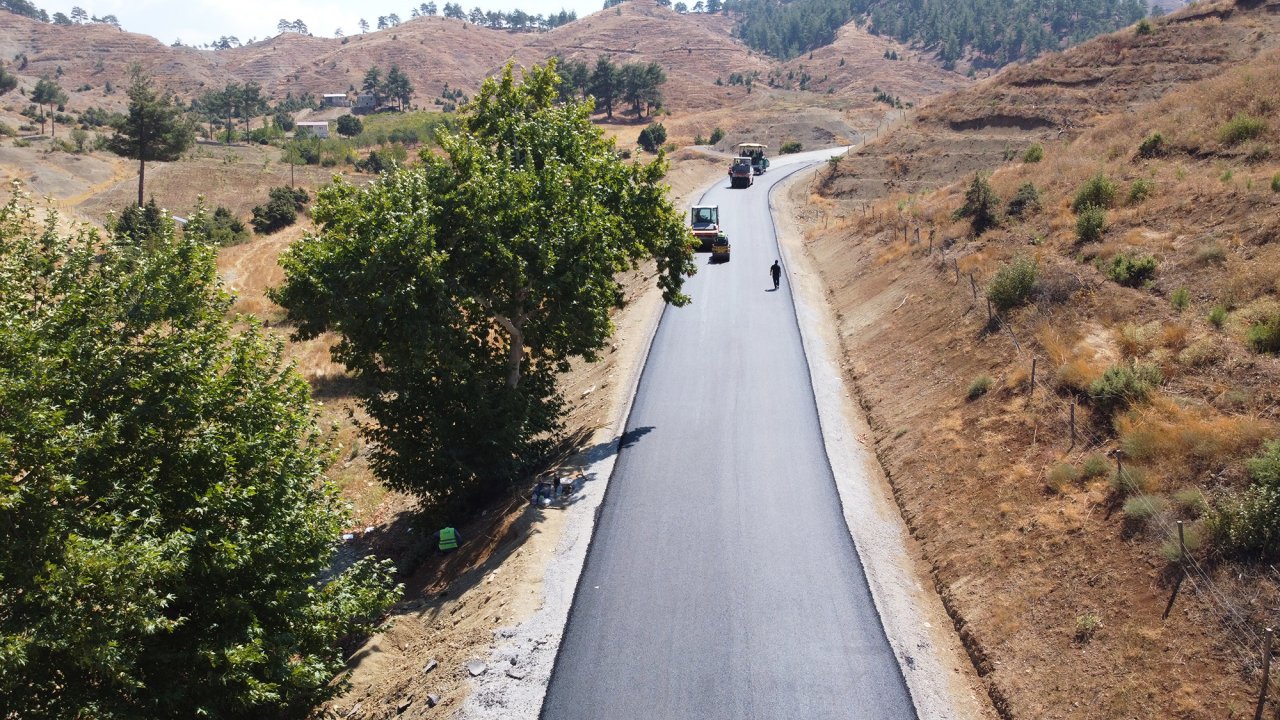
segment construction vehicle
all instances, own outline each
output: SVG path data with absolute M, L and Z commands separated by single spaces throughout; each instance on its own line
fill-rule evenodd
M 750 187 L 753 183 L 753 171 L 751 157 L 735 157 L 728 172 L 731 182 L 731 187 L 736 188 L 743 188 Z
M 713 251 L 715 241 L 720 234 L 718 206 L 712 205 L 692 206 L 690 217 L 691 232 L 700 243 L 699 251 Z
M 751 159 L 752 170 L 754 175 L 761 175 L 768 169 L 770 162 L 765 156 L 766 145 L 755 143 L 740 143 L 737 147 L 737 154 L 741 157 L 747 157 Z
M 730 244 L 726 234 L 721 230 L 712 242 L 711 253 L 711 258 L 712 262 L 728 262 L 730 259 Z

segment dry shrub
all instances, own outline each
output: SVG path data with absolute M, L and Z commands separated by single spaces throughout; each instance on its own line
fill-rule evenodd
M 1004 388 L 1011 391 L 1018 390 L 1028 383 L 1030 378 L 1030 373 L 1028 368 L 1024 366 L 1018 366 L 1009 372 L 1003 383 Z
M 1187 339 L 1189 332 L 1188 326 L 1182 323 L 1172 323 L 1163 327 L 1160 334 L 1160 345 L 1174 352 L 1180 352 L 1187 344 Z
M 1123 358 L 1138 358 L 1145 357 L 1161 341 L 1163 329 L 1158 321 L 1153 321 L 1142 325 L 1124 324 L 1116 334 L 1116 344 Z
M 1226 350 L 1216 338 L 1205 336 L 1195 340 L 1179 353 L 1178 360 L 1182 365 L 1192 368 L 1202 368 L 1217 365 L 1226 355 Z
M 1176 474 L 1198 473 L 1252 453 L 1272 429 L 1269 423 L 1254 417 L 1224 415 L 1211 408 L 1203 406 L 1186 407 L 1163 395 L 1153 394 L 1146 405 L 1137 407 L 1117 418 L 1116 427 L 1121 443 L 1129 457 L 1138 461 L 1165 468 Z

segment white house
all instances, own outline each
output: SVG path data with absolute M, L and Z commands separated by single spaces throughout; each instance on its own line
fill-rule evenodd
M 308 121 L 306 122 L 297 122 L 295 128 L 295 137 L 304 137 L 308 136 L 320 138 L 329 138 L 329 130 L 328 123 L 323 121 Z
M 322 95 L 323 105 L 335 107 L 346 107 L 350 105 L 348 97 L 345 93 L 327 93 Z

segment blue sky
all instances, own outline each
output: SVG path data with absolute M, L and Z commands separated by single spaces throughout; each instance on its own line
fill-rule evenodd
M 69 15 L 72 7 L 80 6 L 91 16 L 115 15 L 124 29 L 154 36 L 167 44 L 179 38 L 186 44 L 197 45 L 213 41 L 224 35 L 237 36 L 243 43 L 251 38 L 261 39 L 274 35 L 279 19 L 302 20 L 314 36 L 331 37 L 339 27 L 345 34 L 358 34 L 358 21 L 363 17 L 374 27 L 379 16 L 395 13 L 403 20 L 409 20 L 412 9 L 425 0 L 371 0 L 364 2 L 329 0 L 174 0 L 88 0 L 49 4 L 35 2 L 50 13 L 61 12 Z M 517 8 L 532 14 L 546 14 L 564 9 L 574 11 L 581 17 L 601 9 L 603 0 L 464 0 L 459 3 L 467 10 L 477 6 L 485 10 L 509 11 Z M 444 0 L 436 0 L 437 7 L 443 7 Z

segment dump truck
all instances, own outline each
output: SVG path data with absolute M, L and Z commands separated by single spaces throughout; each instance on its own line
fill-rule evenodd
M 769 160 L 765 157 L 766 145 L 755 143 L 740 143 L 737 147 L 737 156 L 750 158 L 752 167 L 753 175 L 761 175 L 769 168 Z
M 719 225 L 718 205 L 700 205 L 691 207 L 690 222 L 692 234 L 700 243 L 699 251 L 713 251 L 714 242 L 721 233 Z
M 753 183 L 753 171 L 751 157 L 735 157 L 728 172 L 731 182 L 731 187 L 736 188 L 743 188 L 750 187 Z

